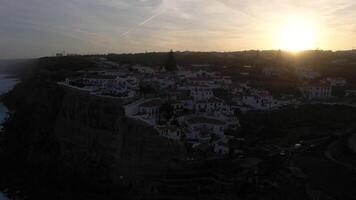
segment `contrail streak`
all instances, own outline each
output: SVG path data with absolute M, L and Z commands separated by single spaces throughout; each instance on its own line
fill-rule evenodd
M 129 35 L 128 34 L 139 27 L 144 25 L 149 22 L 155 18 L 159 16 L 165 12 L 165 10 L 163 10 L 146 19 L 140 23 L 135 26 L 133 26 L 133 27 L 129 29 L 125 32 L 121 34 L 121 38 L 123 36 Z
M 258 17 L 243 10 L 235 7 L 231 7 L 231 5 L 229 5 L 229 3 L 225 0 L 215 0 L 215 1 L 224 5 L 248 17 L 253 20 L 258 21 L 264 21 Z

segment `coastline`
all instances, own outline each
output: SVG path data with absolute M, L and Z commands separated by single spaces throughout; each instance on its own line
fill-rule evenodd
M 0 102 L 0 131 L 1 131 L 3 127 L 2 124 L 5 120 L 7 116 L 7 114 L 6 114 L 8 111 L 6 107 Z
M 1 98 L 1 96 L 7 93 L 12 90 L 15 86 L 15 85 L 19 83 L 19 80 L 15 75 L 11 74 L 0 74 L 0 131 L 2 128 L 2 124 L 4 121 L 6 119 L 8 110 L 5 105 L 3 105 Z
M 11 74 L 0 74 L 0 131 L 2 131 L 3 125 L 2 125 L 6 119 L 8 110 L 4 104 L 2 102 L 2 96 L 12 90 L 15 86 L 15 85 L 19 83 L 19 80 L 15 75 Z M 7 195 L 0 191 L 0 200 L 8 200 Z

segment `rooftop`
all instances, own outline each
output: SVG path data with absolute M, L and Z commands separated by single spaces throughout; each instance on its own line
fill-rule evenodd
M 197 102 L 198 103 L 219 103 L 224 101 L 216 97 L 212 97 L 206 100 L 202 100 Z
M 149 100 L 139 105 L 141 107 L 157 107 L 161 106 L 162 102 L 162 100 L 160 99 L 151 99 L 153 100 Z

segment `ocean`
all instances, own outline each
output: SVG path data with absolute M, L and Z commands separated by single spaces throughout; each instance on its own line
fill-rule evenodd
M 4 94 L 11 90 L 18 82 L 18 79 L 17 79 L 12 76 L 8 74 L 0 74 L 0 95 Z M 7 109 L 0 101 L 0 131 L 2 128 L 2 124 L 4 121 L 7 115 Z M 0 190 L 0 200 L 8 200 L 8 199 Z
M 18 82 L 18 79 L 14 78 L 12 75 L 6 74 L 0 74 L 0 95 L 4 94 L 11 90 Z M 6 107 L 0 102 L 0 130 L 2 127 L 2 125 L 1 125 L 4 121 L 7 115 L 7 111 L 8 111 Z

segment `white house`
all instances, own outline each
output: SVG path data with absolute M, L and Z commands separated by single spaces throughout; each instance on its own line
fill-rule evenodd
M 271 102 L 273 100 L 273 96 L 267 91 L 266 90 L 264 91 L 256 91 L 255 94 L 262 100 L 267 102 Z
M 216 97 L 211 97 L 211 98 L 203 100 L 197 101 L 195 103 L 195 108 L 196 112 L 207 112 L 222 111 L 225 107 L 225 105 L 223 100 Z
M 346 90 L 345 92 L 345 96 L 348 97 L 356 97 L 356 90 Z
M 213 147 L 214 152 L 219 154 L 221 155 L 225 155 L 229 153 L 229 148 L 228 144 L 222 141 L 217 141 L 219 142 L 214 143 L 214 149 Z
M 116 79 L 108 80 L 104 83 L 102 88 L 103 88 L 101 93 L 104 94 L 108 94 L 117 96 L 122 97 L 135 97 L 137 93 L 138 85 L 138 81 L 135 77 L 129 76 L 127 77 L 117 77 Z
M 339 78 L 334 78 L 328 77 L 327 80 L 331 85 L 332 86 L 345 86 L 347 82 L 345 78 L 337 77 Z
M 126 98 L 132 98 L 136 96 L 137 96 L 137 92 L 135 90 L 131 90 L 124 87 L 120 88 L 114 87 L 104 87 L 100 92 L 100 94 L 105 95 L 109 95 L 117 97 Z
M 327 99 L 332 97 L 332 88 L 330 83 L 322 80 L 322 81 L 306 84 L 303 85 L 300 89 L 304 96 L 306 98 L 310 100 L 317 99 Z
M 207 144 L 211 142 L 213 133 L 208 128 L 204 127 L 198 127 L 193 130 L 189 129 L 190 128 L 185 128 L 184 131 L 185 136 L 188 141 L 196 143 Z
M 118 77 L 115 75 L 87 75 L 82 78 L 83 84 L 87 85 L 96 86 L 104 86 L 105 83 L 109 81 L 115 80 Z
M 236 95 L 240 95 L 243 91 L 244 90 L 240 85 L 239 83 L 233 83 L 233 86 L 232 84 L 230 90 L 231 88 L 231 94 Z
M 187 79 L 191 78 L 196 77 L 196 76 L 193 71 L 187 70 L 180 70 L 176 72 L 176 76 L 181 79 Z
M 226 124 L 225 129 L 236 130 L 240 127 L 240 124 L 239 119 L 236 115 L 230 114 L 219 114 L 218 113 L 217 118 L 220 120 L 225 122 Z
M 201 131 L 201 130 L 205 130 L 209 131 L 215 135 L 222 137 L 224 137 L 224 131 L 226 123 L 220 120 L 203 116 L 192 116 L 194 117 L 189 117 L 185 122 L 187 126 L 188 130 L 190 130 L 192 139 L 196 139 L 198 137 L 198 133 L 202 132 Z
M 190 78 L 189 81 L 191 83 L 194 85 L 206 86 L 210 85 L 214 85 L 215 83 L 214 79 L 206 77 L 193 77 L 195 78 Z
M 177 115 L 183 112 L 184 108 L 184 103 L 181 101 L 175 101 L 171 102 L 171 104 L 173 111 L 174 114 Z
M 195 87 L 191 87 L 190 90 L 190 94 L 196 102 L 197 101 L 208 99 L 213 97 L 214 95 L 212 89 L 208 87 L 204 86 L 197 86 Z
M 251 107 L 255 109 L 264 110 L 270 109 L 271 103 L 271 102 L 265 99 L 264 99 L 257 95 L 244 95 L 241 100 L 244 104 Z
M 223 76 L 222 79 L 225 85 L 230 85 L 234 82 L 232 82 L 232 78 L 229 76 Z
M 151 99 L 139 105 L 139 114 L 145 114 L 149 116 L 151 118 L 157 118 L 157 117 L 159 114 L 160 108 L 162 104 L 163 103 L 161 99 Z
M 183 104 L 184 109 L 191 110 L 195 109 L 194 108 L 194 101 L 192 97 L 188 96 L 184 97 L 179 99 Z
M 160 136 L 165 137 L 169 139 L 176 140 L 180 140 L 182 135 L 182 130 L 178 126 L 172 125 L 164 125 L 162 126 L 156 126 L 155 129 L 159 132 Z
M 210 131 L 206 129 L 202 128 L 198 134 L 198 141 L 203 144 L 211 143 L 210 142 L 212 138 L 212 134 L 211 131 Z

